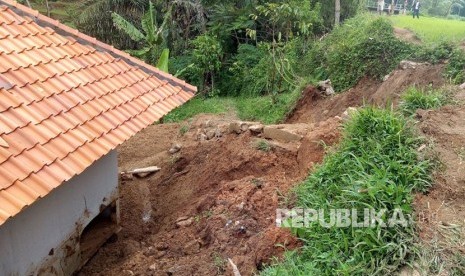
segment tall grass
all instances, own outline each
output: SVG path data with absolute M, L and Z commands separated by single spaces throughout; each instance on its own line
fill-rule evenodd
M 365 108 L 356 113 L 344 127 L 343 139 L 338 148 L 327 156 L 324 161 L 295 192 L 297 199 L 297 207 L 328 210 L 333 209 L 358 209 L 371 208 L 375 210 L 387 209 L 389 214 L 396 208 L 400 208 L 405 216 L 412 216 L 412 191 L 424 191 L 429 185 L 429 162 L 418 160 L 416 149 L 419 143 L 406 120 L 401 116 L 390 111 L 371 108 Z M 263 271 L 262 275 L 378 275 L 393 272 L 401 266 L 410 262 L 414 254 L 414 225 L 386 227 L 355 228 L 351 227 L 341 228 L 325 228 L 314 222 L 307 228 L 292 229 L 303 240 L 304 245 L 299 251 L 288 252 L 283 262 L 277 262 Z

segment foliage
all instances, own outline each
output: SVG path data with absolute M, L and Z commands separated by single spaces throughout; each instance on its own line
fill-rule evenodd
M 450 58 L 455 47 L 454 43 L 447 41 L 443 41 L 438 43 L 432 43 L 424 45 L 419 46 L 415 46 L 412 55 L 412 59 L 429 62 L 435 64 Z
M 442 91 L 430 89 L 418 89 L 415 87 L 410 87 L 401 97 L 400 109 L 407 115 L 413 115 L 417 109 L 433 109 L 438 108 L 446 103 L 446 96 Z
M 321 24 L 321 18 L 319 12 L 319 4 L 312 8 L 309 0 L 293 0 L 275 3 L 271 1 L 255 7 L 255 13 L 251 14 L 251 17 L 255 22 L 256 29 L 248 29 L 247 32 L 249 36 L 258 41 L 281 41 L 281 39 L 285 39 L 287 41 L 295 36 L 307 36 L 313 33 Z
M 354 114 L 351 119 L 344 127 L 343 139 L 338 148 L 326 156 L 324 163 L 315 170 L 303 184 L 296 189 L 297 206 L 305 208 L 330 210 L 331 209 L 356 209 L 373 208 L 374 210 L 387 209 L 388 219 L 395 208 L 400 208 L 406 217 L 412 214 L 413 191 L 423 191 L 429 186 L 429 161 L 418 161 L 416 149 L 419 143 L 406 120 L 391 111 L 368 107 Z M 382 227 L 378 225 L 366 228 L 339 227 L 323 228 L 317 221 L 310 224 L 308 228 L 297 228 L 292 230 L 304 241 L 304 246 L 297 252 L 288 252 L 283 263 L 278 263 L 264 270 L 263 275 L 371 275 L 390 274 L 411 261 L 414 247 L 414 227 L 410 222 L 408 226 L 396 225 L 392 227 Z
M 198 37 L 192 41 L 193 48 L 192 52 L 193 62 L 194 66 L 191 68 L 200 76 L 199 78 L 203 81 L 199 84 L 201 85 L 200 91 L 206 92 L 209 91 L 211 95 L 211 92 L 214 91 L 214 84 L 216 75 L 221 67 L 221 61 L 223 53 L 222 47 L 220 43 L 216 37 L 211 35 L 205 34 Z
M 335 19 L 335 0 L 311 0 L 311 5 L 321 4 L 321 11 L 320 16 L 324 21 L 324 25 L 328 31 L 334 27 Z M 363 7 L 366 3 L 366 0 L 342 0 L 341 3 L 341 23 L 355 16 Z
M 451 79 L 453 83 L 457 84 L 461 84 L 465 82 L 465 53 L 463 50 L 457 49 L 452 53 L 452 55 L 446 68 L 446 76 Z
M 124 17 L 133 24 L 137 24 L 144 13 L 145 8 L 147 4 L 148 0 L 85 0 L 77 3 L 74 15 L 75 24 L 79 30 L 98 39 L 99 40 L 113 45 L 121 49 L 130 49 L 135 47 L 135 43 L 122 31 L 120 31 L 113 25 L 112 12 L 116 13 Z
M 141 26 L 142 30 L 140 30 L 130 22 L 120 15 L 114 12 L 112 14 L 113 22 L 117 29 L 122 31 L 125 33 L 134 41 L 142 44 L 142 48 L 135 50 L 127 50 L 130 54 L 141 59 L 150 64 L 157 64 L 157 60 L 161 67 L 162 66 L 165 71 L 168 71 L 168 63 L 169 49 L 162 50 L 162 47 L 165 43 L 167 34 L 166 29 L 166 25 L 169 19 L 170 13 L 167 13 L 164 18 L 163 22 L 160 27 L 158 27 L 153 3 L 149 0 L 149 8 L 142 18 L 141 21 Z M 161 54 L 162 59 L 158 60 Z
M 312 44 L 313 48 L 308 51 L 300 67 L 306 75 L 321 75 L 330 78 L 336 90 L 341 91 L 349 88 L 356 84 L 363 76 L 367 76 L 374 77 L 379 79 L 383 77 L 396 67 L 400 60 L 411 54 L 412 50 L 410 46 L 402 42 L 395 38 L 391 24 L 385 19 L 363 14 L 346 21 L 346 23 L 336 29 L 322 41 Z

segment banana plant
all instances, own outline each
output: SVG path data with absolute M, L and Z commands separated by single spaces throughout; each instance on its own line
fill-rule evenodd
M 142 48 L 135 50 L 127 50 L 128 53 L 136 57 L 141 59 L 150 64 L 155 65 L 162 71 L 168 72 L 169 49 L 163 47 L 166 41 L 167 33 L 166 27 L 172 11 L 167 11 L 163 21 L 159 27 L 157 24 L 155 8 L 150 0 L 149 2 L 149 8 L 142 18 L 141 23 L 142 30 L 140 30 L 130 22 L 120 15 L 113 12 L 112 15 L 113 22 L 116 28 L 124 32 L 135 42 L 142 44 Z

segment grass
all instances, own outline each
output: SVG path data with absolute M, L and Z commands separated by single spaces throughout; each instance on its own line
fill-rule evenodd
M 162 119 L 164 123 L 178 122 L 183 121 L 194 116 L 202 113 L 217 114 L 223 113 L 227 112 L 233 108 L 233 101 L 228 98 L 220 98 L 216 97 L 210 98 L 195 97 L 187 103 L 176 109 L 171 112 Z
M 388 110 L 382 110 L 369 107 L 358 111 L 344 127 L 343 139 L 337 149 L 327 155 L 324 161 L 305 182 L 296 188 L 297 207 L 326 210 L 335 209 L 358 209 L 371 208 L 375 210 L 386 209 L 390 215 L 395 208 L 400 208 L 405 216 L 412 216 L 412 191 L 425 191 L 429 185 L 430 161 L 418 161 L 416 150 L 420 142 L 415 136 L 409 123 L 403 116 Z M 326 228 L 314 221 L 306 228 L 292 228 L 293 232 L 304 241 L 304 246 L 298 251 L 287 252 L 283 262 L 277 262 L 263 271 L 262 275 L 376 275 L 392 273 L 402 266 L 411 263 L 415 255 L 415 229 L 413 223 L 406 226 L 380 227 L 356 228 L 352 227 L 338 228 L 334 227 Z
M 268 152 L 270 151 L 272 147 L 271 146 L 267 141 L 263 139 L 260 139 L 255 142 L 255 148 L 259 150 L 264 152 Z
M 230 111 L 236 111 L 238 116 L 241 120 L 260 121 L 266 124 L 274 124 L 282 121 L 295 104 L 301 94 L 297 89 L 295 92 L 279 94 L 274 102 L 272 96 L 250 97 L 243 97 L 233 98 L 221 97 L 207 98 L 197 97 L 180 107 L 174 110 L 163 118 L 163 122 L 167 123 L 172 122 L 180 122 L 201 113 L 216 114 L 224 113 Z
M 404 114 L 410 116 L 414 114 L 418 109 L 435 109 L 440 107 L 447 103 L 447 98 L 444 92 L 439 90 L 431 89 L 419 89 L 415 87 L 411 87 L 402 95 L 401 99 L 400 108 Z
M 420 17 L 420 19 L 413 19 L 412 16 L 399 15 L 390 17 L 395 26 L 401 28 L 412 30 L 424 43 L 436 43 L 445 41 L 454 42 L 461 42 L 465 37 L 465 21 L 453 20 L 441 18 L 427 17 Z

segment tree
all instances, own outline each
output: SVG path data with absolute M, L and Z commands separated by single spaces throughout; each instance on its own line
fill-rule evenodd
M 222 47 L 220 43 L 216 37 L 206 34 L 205 35 L 201 35 L 192 41 L 193 51 L 192 50 L 193 60 L 193 69 L 199 74 L 202 81 L 202 86 L 200 90 L 204 93 L 212 92 L 214 91 L 215 77 L 216 73 L 220 70 L 221 66 L 221 60 L 223 53 Z
M 167 62 L 169 55 L 169 50 L 163 47 L 166 43 L 167 30 L 165 28 L 170 17 L 170 13 L 166 13 L 163 22 L 159 28 L 157 25 L 155 10 L 153 3 L 150 1 L 148 10 L 141 19 L 141 26 L 142 30 L 140 30 L 130 22 L 120 15 L 114 12 L 112 14 L 113 21 L 116 28 L 124 32 L 134 41 L 141 44 L 143 48 L 136 50 L 127 50 L 130 54 L 142 59 L 146 62 L 153 65 L 158 64 L 163 70 L 168 71 Z
M 120 49 L 133 49 L 137 46 L 131 38 L 122 31 L 119 30 L 113 25 L 112 12 L 120 14 L 130 22 L 137 25 L 144 13 L 149 0 L 86 0 L 79 3 L 73 15 L 75 19 L 74 22 L 77 28 L 81 31 L 96 38 L 101 41 L 111 44 Z
M 338 26 L 340 23 L 341 4 L 340 0 L 335 0 L 335 26 Z

